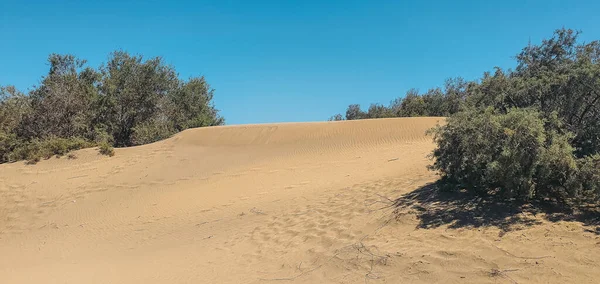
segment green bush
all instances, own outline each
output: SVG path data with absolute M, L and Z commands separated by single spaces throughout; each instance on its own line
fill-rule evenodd
M 115 152 L 113 146 L 106 142 L 102 142 L 104 143 L 100 143 L 99 148 L 98 146 L 99 152 L 100 154 L 105 155 L 111 157 L 115 155 Z
M 51 54 L 48 59 L 50 68 L 39 84 L 26 94 L 11 86 L 0 87 L 0 163 L 28 160 L 34 162 L 56 155 L 63 155 L 72 150 L 99 145 L 100 151 L 108 155 L 114 155 L 113 146 L 122 147 L 145 144 L 166 138 L 177 132 L 188 128 L 221 125 L 225 123 L 213 103 L 214 90 L 203 77 L 195 77 L 182 81 L 173 67 L 166 64 L 162 58 L 158 57 L 145 60 L 142 56 L 134 56 L 122 51 L 116 51 L 109 56 L 109 61 L 97 69 L 86 66 L 86 62 L 71 55 Z
M 13 156 L 13 152 L 17 147 L 20 143 L 17 138 L 16 135 L 0 131 L 0 163 L 4 163 L 13 161 L 12 155 Z
M 93 144 L 89 142 L 82 138 L 62 138 L 56 137 L 41 141 L 39 146 L 43 154 L 48 158 L 54 155 L 62 156 L 73 150 L 78 150 L 84 148 L 91 147 Z
M 574 155 L 574 148 L 568 143 L 573 136 L 569 133 L 561 133 L 562 126 L 556 116 L 544 119 L 539 112 L 533 109 L 512 109 L 505 113 L 501 113 L 491 108 L 484 110 L 473 110 L 458 113 L 448 119 L 446 125 L 435 128 L 433 132 L 437 147 L 432 154 L 435 159 L 432 169 L 440 171 L 443 183 L 452 189 L 463 189 L 480 194 L 490 194 L 504 199 L 527 200 L 550 198 L 563 201 L 572 198 L 581 198 L 583 192 L 598 191 L 600 171 L 597 166 L 599 158 L 586 158 L 579 161 Z
M 580 32 L 563 28 L 555 31 L 552 37 L 526 46 L 515 56 L 517 67 L 513 70 L 503 70 L 496 66 L 494 72 L 484 72 L 482 78 L 469 82 L 459 78 L 448 80 L 442 88 L 434 88 L 422 93 L 413 88 L 403 97 L 393 100 L 388 106 L 374 105 L 366 113 L 357 105 L 350 105 L 346 112 L 346 120 L 386 117 L 425 116 L 450 116 L 446 124 L 433 130 L 437 146 L 432 155 L 436 160 L 431 168 L 438 171 L 442 175 L 441 186 L 446 189 L 463 189 L 480 194 L 492 194 L 498 197 L 516 200 L 550 199 L 574 202 L 597 200 L 600 195 L 600 39 L 582 43 L 578 39 Z M 341 115 L 337 115 L 334 120 L 342 119 Z
M 93 146 L 93 144 L 82 138 L 67 138 L 53 137 L 42 140 L 38 139 L 27 142 L 24 141 L 12 142 L 9 147 L 4 148 L 3 162 L 13 162 L 21 160 L 26 160 L 30 163 L 35 163 L 43 159 L 48 159 L 54 156 L 63 156 L 71 151 Z
M 593 200 L 597 201 L 600 196 L 600 155 L 593 155 L 582 158 L 577 161 L 578 167 L 578 171 L 576 176 L 574 176 L 570 186 L 574 188 L 577 192 L 579 197 L 585 200 Z

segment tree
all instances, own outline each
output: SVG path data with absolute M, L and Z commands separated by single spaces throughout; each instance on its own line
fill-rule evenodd
M 473 82 L 469 82 L 460 77 L 455 78 L 451 78 L 446 80 L 444 86 L 444 97 L 445 109 L 441 116 L 445 116 L 453 114 L 461 111 L 464 104 L 468 96 L 470 89 L 477 85 Z
M 423 110 L 419 110 L 415 109 L 416 113 L 420 116 L 425 116 L 423 115 L 432 116 L 448 116 L 450 113 L 449 106 L 446 98 L 444 94 L 441 89 L 437 88 L 430 90 L 426 93 L 421 96 Z
M 117 51 L 112 54 L 107 64 L 101 68 L 102 78 L 99 103 L 97 123 L 105 127 L 108 132 L 114 139 L 115 146 L 131 146 L 135 144 L 132 138 L 134 129 L 143 123 L 153 120 L 159 120 L 160 107 L 166 103 L 166 99 L 169 93 L 177 89 L 178 83 L 177 74 L 173 68 L 164 64 L 163 60 L 158 57 L 146 61 L 140 56 L 132 56 L 122 51 Z
M 224 119 L 219 115 L 212 102 L 214 94 L 214 91 L 206 81 L 203 76 L 198 78 L 192 78 L 187 82 L 180 83 L 177 89 L 168 95 L 171 104 L 170 117 L 175 118 L 175 123 L 174 127 L 179 131 L 190 128 L 221 125 L 224 124 Z
M 400 109 L 401 109 L 400 116 L 406 117 L 423 116 L 428 115 L 427 111 L 427 107 L 423 98 L 418 92 L 418 90 L 414 89 L 410 89 L 406 94 L 402 102 Z
M 386 118 L 393 117 L 393 115 L 389 108 L 386 107 L 380 104 L 371 104 L 365 116 L 368 118 L 372 119 L 377 118 Z
M 30 99 L 11 85 L 6 87 L 0 87 L 0 163 L 8 162 L 12 160 L 11 154 L 22 142 L 17 135 L 19 128 L 22 124 L 23 119 L 31 112 Z
M 31 107 L 29 97 L 19 91 L 13 86 L 7 86 L 5 87 L 0 87 L 0 132 L 7 133 L 16 133 L 17 128 L 22 124 L 23 118 L 31 112 Z
M 485 78 L 480 88 L 483 100 L 490 98 L 495 106 L 504 109 L 511 107 L 535 107 L 546 115 L 556 112 L 563 121 L 567 129 L 575 134 L 573 144 L 576 148 L 578 156 L 582 156 L 598 153 L 600 149 L 600 66 L 598 62 L 600 55 L 600 42 L 595 41 L 585 44 L 578 44 L 577 39 L 579 33 L 568 29 L 560 29 L 555 32 L 553 37 L 542 41 L 541 45 L 528 45 L 517 56 L 517 67 L 515 71 L 504 74 L 498 68 L 495 76 Z
M 71 150 L 100 145 L 102 153 L 113 154 L 112 146 L 126 146 L 146 144 L 168 137 L 177 132 L 188 128 L 221 125 L 224 121 L 213 104 L 214 91 L 202 76 L 185 81 L 179 79 L 174 68 L 165 64 L 162 59 L 158 57 L 145 60 L 140 56 L 132 56 L 122 50 L 110 54 L 108 63 L 98 70 L 85 66 L 86 62 L 71 55 L 51 54 L 48 59 L 50 67 L 47 75 L 42 78 L 41 84 L 26 95 L 9 86 L 0 89 L 0 163 L 26 159 L 33 161 L 54 155 L 62 155 Z
M 90 133 L 89 125 L 93 115 L 91 107 L 97 96 L 97 84 L 98 76 L 97 72 L 90 68 L 85 66 L 85 60 L 81 60 L 72 55 L 65 55 L 51 54 L 49 58 L 50 69 L 48 75 L 43 78 L 41 85 L 33 90 L 29 95 L 31 110 L 24 118 L 20 127 L 19 134 L 27 139 L 41 139 L 52 136 L 61 137 L 88 137 Z
M 346 120 L 351 120 L 362 119 L 366 118 L 366 114 L 360 109 L 360 105 L 356 104 L 349 105 L 346 111 Z
M 337 114 L 333 116 L 328 119 L 328 121 L 340 121 L 345 120 L 343 116 L 341 114 Z

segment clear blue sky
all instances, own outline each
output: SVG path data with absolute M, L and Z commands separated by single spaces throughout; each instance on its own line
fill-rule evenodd
M 513 56 L 531 39 L 535 44 L 561 26 L 583 30 L 582 40 L 600 39 L 600 24 L 598 20 L 600 1 L 515 0 L 495 1 L 353 1 L 349 0 L 241 1 L 24 1 L 0 0 L 0 85 L 12 84 L 25 91 L 36 84 L 47 71 L 46 58 L 51 53 L 70 53 L 87 60 L 94 68 L 104 62 L 111 51 L 121 49 L 148 57 L 161 56 L 178 70 L 181 78 L 203 75 L 216 90 L 215 102 L 228 124 L 325 120 L 333 114 L 344 111 L 348 104 L 358 103 L 365 107 L 372 102 L 385 104 L 414 87 L 422 91 L 442 84 L 445 78 L 459 76 L 472 80 L 496 66 L 509 68 L 514 66 Z

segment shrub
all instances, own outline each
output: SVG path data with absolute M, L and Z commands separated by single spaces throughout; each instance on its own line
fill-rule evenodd
M 50 68 L 37 87 L 25 94 L 10 86 L 0 87 L 0 164 L 25 159 L 35 162 L 53 155 L 63 155 L 72 150 L 101 144 L 104 153 L 112 155 L 112 146 L 123 147 L 151 143 L 188 128 L 220 125 L 224 124 L 224 119 L 219 114 L 213 103 L 214 91 L 203 77 L 194 77 L 187 80 L 180 80 L 174 68 L 158 57 L 145 60 L 142 56 L 133 56 L 123 51 L 115 51 L 109 58 L 108 62 L 97 69 L 88 67 L 85 60 L 81 60 L 72 55 L 51 54 L 48 59 Z
M 62 156 L 72 151 L 92 146 L 93 144 L 82 138 L 75 137 L 71 138 L 50 137 L 45 139 L 35 139 L 28 142 L 24 141 L 14 142 L 9 142 L 4 144 L 10 144 L 10 146 L 5 148 L 6 150 L 3 156 L 4 162 L 13 162 L 21 160 L 26 160 L 31 164 L 37 163 L 39 161 L 43 158 L 48 159 L 54 156 Z
M 88 147 L 94 145 L 82 138 L 74 137 L 76 138 L 60 138 L 56 137 L 40 141 L 38 146 L 46 158 L 48 158 L 54 155 L 62 156 L 73 150 L 77 150 Z
M 16 136 L 16 135 L 0 131 L 0 163 L 4 163 L 14 161 L 12 155 L 13 157 L 13 152 L 17 146 L 21 143 Z
M 484 110 L 475 110 L 460 112 L 448 119 L 446 125 L 437 127 L 433 131 L 437 147 L 431 155 L 436 159 L 431 169 L 440 171 L 442 181 L 449 189 L 464 189 L 480 194 L 490 194 L 506 199 L 513 199 L 525 201 L 534 199 L 551 198 L 564 201 L 568 198 L 581 198 L 583 192 L 598 191 L 600 171 L 597 166 L 600 159 L 591 157 L 578 161 L 574 155 L 574 149 L 569 143 L 572 134 L 561 132 L 562 126 L 556 116 L 545 118 L 535 109 L 512 109 L 505 113 L 501 113 L 492 108 Z
M 103 142 L 102 144 L 101 142 L 98 149 L 100 154 L 105 155 L 111 157 L 115 155 L 115 152 L 113 146 L 106 142 Z

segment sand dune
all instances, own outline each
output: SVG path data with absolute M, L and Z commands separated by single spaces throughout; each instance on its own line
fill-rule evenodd
M 426 168 L 433 145 L 425 131 L 443 119 L 437 118 L 403 118 L 339 122 L 271 124 L 216 127 L 187 130 L 167 140 L 144 146 L 116 150 L 115 157 L 100 156 L 92 149 L 76 151 L 77 159 L 53 158 L 34 165 L 19 163 L 0 165 L 0 283 L 428 283 L 598 283 L 600 259 L 598 234 L 584 224 L 573 221 L 551 222 L 538 216 L 528 216 L 529 223 L 515 224 L 508 230 L 499 225 L 460 221 L 458 216 L 444 215 L 428 220 L 423 212 L 440 209 L 441 201 L 430 202 L 427 206 L 395 207 L 396 198 L 415 199 L 416 194 L 429 194 L 424 186 L 437 178 Z

